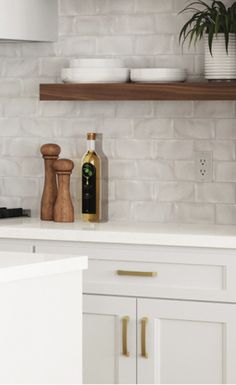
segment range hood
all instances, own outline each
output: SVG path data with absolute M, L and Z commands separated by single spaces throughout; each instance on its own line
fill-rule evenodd
M 55 41 L 58 37 L 58 0 L 0 0 L 0 41 L 44 41 Z

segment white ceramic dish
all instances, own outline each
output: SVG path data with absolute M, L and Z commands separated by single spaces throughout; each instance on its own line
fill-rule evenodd
M 129 81 L 130 75 L 130 70 L 125 68 L 70 68 L 66 68 L 61 70 L 61 77 L 64 83 L 123 83 Z
M 123 61 L 119 59 L 103 58 L 97 58 L 99 59 L 93 58 L 84 58 L 80 59 L 74 59 L 70 61 L 70 68 L 123 68 L 125 67 Z
M 148 69 L 132 69 L 131 72 L 131 81 L 134 82 L 174 82 L 185 81 L 187 77 L 187 75 L 186 70 L 182 69 L 168 68 L 152 68 Z

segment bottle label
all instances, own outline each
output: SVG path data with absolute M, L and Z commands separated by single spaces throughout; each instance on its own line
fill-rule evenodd
M 84 163 L 82 167 L 82 213 L 85 214 L 96 214 L 96 169 L 94 165 L 90 163 Z

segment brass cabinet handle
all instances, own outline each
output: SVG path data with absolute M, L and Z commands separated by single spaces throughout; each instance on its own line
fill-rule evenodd
M 144 358 L 148 359 L 148 355 L 146 347 L 146 331 L 147 327 L 148 319 L 147 317 L 141 319 L 141 356 Z
M 118 270 L 117 269 L 117 274 L 121 276 L 129 276 L 146 277 L 153 277 L 157 276 L 157 272 L 151 272 L 135 271 Z
M 126 316 L 122 318 L 122 354 L 127 357 L 131 356 L 130 355 L 130 353 L 128 351 L 127 335 L 128 333 L 128 323 L 130 319 L 128 316 Z

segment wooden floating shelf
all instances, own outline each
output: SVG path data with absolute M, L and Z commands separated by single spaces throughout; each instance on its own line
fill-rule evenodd
M 40 100 L 49 101 L 77 101 L 132 101 L 181 100 L 232 100 L 236 100 L 236 82 L 225 82 L 195 82 L 173 83 L 122 83 L 109 84 L 105 83 L 99 84 L 40 84 Z

